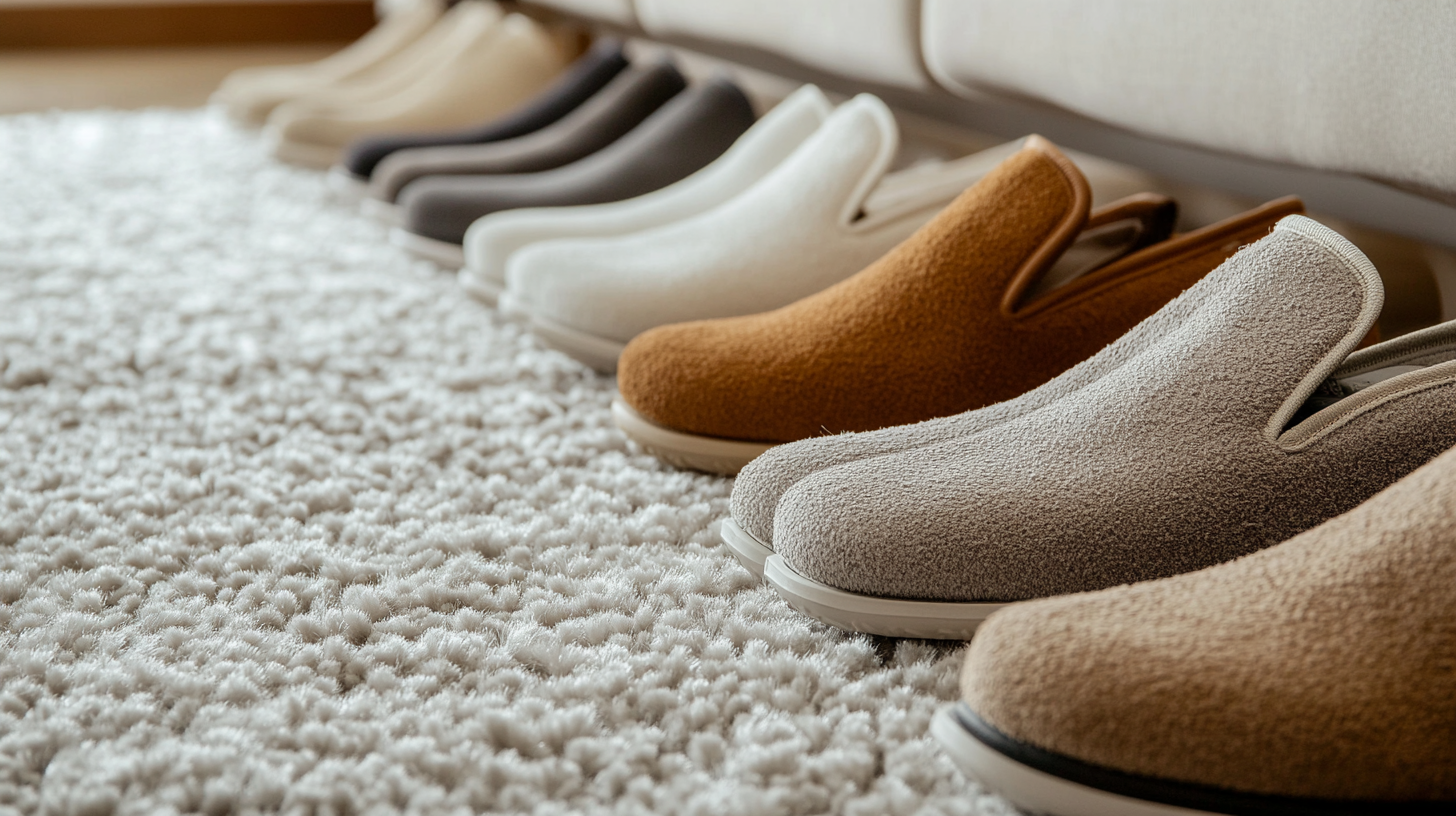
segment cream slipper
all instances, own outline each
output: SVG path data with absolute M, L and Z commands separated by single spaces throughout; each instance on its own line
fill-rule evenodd
M 440 18 L 444 5 L 437 0 L 420 0 L 390 14 L 360 39 L 341 51 L 320 61 L 303 65 L 251 67 L 237 70 L 228 75 L 210 100 L 223 107 L 232 118 L 249 125 L 261 125 L 276 107 L 286 102 L 323 91 L 347 82 L 378 78 L 399 54 L 424 36 Z
M 277 106 L 268 117 L 268 125 L 278 125 L 296 117 L 328 115 L 360 109 L 404 91 L 431 71 L 441 61 L 467 45 L 480 25 L 496 25 L 504 17 L 498 6 L 488 0 L 467 0 L 451 7 L 415 41 L 375 68 L 351 80 L 340 82 L 285 102 Z M 268 140 L 271 128 L 265 126 L 264 135 Z
M 323 109 L 314 114 L 283 105 L 270 119 L 265 138 L 278 158 L 317 167 L 335 164 L 347 144 L 360 137 L 387 132 L 456 128 L 500 115 L 540 92 L 569 63 L 569 47 L 527 17 L 513 14 L 498 20 L 490 7 L 481 7 L 481 12 L 459 24 L 433 64 L 418 79 L 392 95 L 355 108 Z

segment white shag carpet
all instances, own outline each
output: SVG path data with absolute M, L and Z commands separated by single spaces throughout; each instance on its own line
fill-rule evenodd
M 452 277 L 387 245 L 384 230 L 329 194 L 321 174 L 270 163 L 255 141 L 210 111 L 54 114 L 0 118 L 0 813 L 595 813 L 693 814 L 1011 813 L 963 778 L 926 733 L 933 710 L 955 697 L 959 648 L 850 636 L 802 618 L 742 570 L 718 542 L 731 482 L 672 470 L 628 445 L 608 418 L 613 382 L 549 350 L 461 293 Z

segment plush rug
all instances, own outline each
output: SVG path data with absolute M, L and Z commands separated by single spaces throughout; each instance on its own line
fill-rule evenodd
M 0 692 L 0 811 L 28 813 L 661 813 L 665 814 L 1010 813 L 959 774 L 926 733 L 933 710 L 955 696 L 959 647 L 848 635 L 800 617 L 735 563 L 717 540 L 731 482 L 667 468 L 626 443 L 608 418 L 614 383 L 549 350 L 461 293 L 452 276 L 389 247 L 383 229 L 331 194 L 321 175 L 265 160 L 255 138 L 208 112 L 41 114 L 0 119 Z

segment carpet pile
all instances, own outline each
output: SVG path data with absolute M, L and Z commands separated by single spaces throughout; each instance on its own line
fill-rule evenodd
M 255 139 L 208 110 L 36 114 L 0 119 L 0 614 L 0 813 L 316 813 L 1011 814 L 1011 808 L 961 777 L 925 731 L 934 709 L 955 697 L 959 646 L 848 635 L 802 618 L 740 568 L 717 541 L 731 482 L 672 470 L 628 445 L 609 420 L 613 382 L 550 350 L 461 293 L 452 277 L 389 246 L 382 228 L 331 195 L 321 175 L 268 162 Z

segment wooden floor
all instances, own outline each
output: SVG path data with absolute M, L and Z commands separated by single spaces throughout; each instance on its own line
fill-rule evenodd
M 340 43 L 328 44 L 107 49 L 103 50 L 75 49 L 0 51 L 0 114 L 59 109 L 174 107 L 202 106 L 227 73 L 242 66 L 314 61 L 342 47 Z

